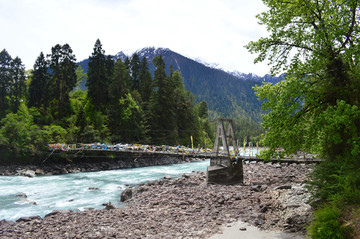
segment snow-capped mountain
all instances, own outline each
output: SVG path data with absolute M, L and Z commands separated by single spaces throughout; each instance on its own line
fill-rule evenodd
M 261 111 L 260 107 L 260 103 L 255 95 L 252 87 L 260 82 L 269 82 L 276 83 L 281 80 L 281 77 L 273 77 L 269 75 L 262 77 L 252 74 L 246 74 L 238 72 L 226 72 L 219 68 L 218 64 L 205 64 L 204 60 L 198 58 L 194 60 L 166 48 L 145 47 L 134 52 L 138 55 L 140 59 L 146 58 L 149 65 L 149 70 L 153 75 L 155 68 L 151 63 L 154 57 L 158 55 L 162 55 L 166 66 L 166 71 L 172 64 L 174 70 L 179 70 L 183 76 L 185 88 L 193 93 L 197 101 L 206 101 L 211 111 L 216 112 L 217 116 L 227 117 L 233 115 L 241 115 L 250 117 L 255 120 L 260 120 Z M 114 56 L 115 60 L 121 59 L 124 62 L 127 56 L 131 60 L 132 54 L 128 52 L 121 51 Z M 88 59 L 78 63 L 83 67 L 85 72 L 88 70 Z
M 277 77 L 276 76 L 272 76 L 269 74 L 264 75 L 266 76 L 262 76 L 262 77 L 252 73 L 245 74 L 238 71 L 237 71 L 228 72 L 228 73 L 240 79 L 245 80 L 251 80 L 263 83 L 271 83 L 275 84 L 284 79 L 284 75 L 281 75 Z
M 223 70 L 221 67 L 218 63 L 210 63 L 208 62 L 204 59 L 200 57 L 198 57 L 194 58 L 195 61 L 208 67 L 216 69 Z

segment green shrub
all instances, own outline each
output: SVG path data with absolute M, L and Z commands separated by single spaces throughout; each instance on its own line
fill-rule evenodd
M 60 126 L 56 125 L 47 125 L 43 127 L 44 138 L 47 143 L 64 143 L 66 142 L 66 138 L 67 132 L 65 129 Z
M 349 238 L 346 236 L 350 234 L 350 230 L 348 227 L 341 225 L 340 220 L 340 210 L 333 205 L 328 204 L 323 207 L 318 209 L 314 214 L 314 220 L 311 224 L 308 229 L 309 236 L 313 239 L 336 239 Z
M 324 203 L 325 202 L 332 202 L 338 205 L 347 204 L 347 205 L 356 204 L 360 203 L 360 169 L 356 160 L 347 160 L 344 158 L 336 160 L 327 160 L 316 166 L 313 172 L 309 175 L 310 179 L 308 183 L 308 188 L 312 193 L 313 200 Z

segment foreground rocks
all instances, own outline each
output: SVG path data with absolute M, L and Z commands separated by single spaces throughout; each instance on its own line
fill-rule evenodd
M 226 186 L 222 185 L 207 185 L 206 180 L 206 173 L 199 172 L 174 179 L 169 178 L 154 182 L 149 182 L 132 189 L 132 197 L 127 199 L 124 208 L 114 208 L 110 206 L 102 210 L 89 210 L 81 212 L 65 211 L 54 211 L 43 218 L 31 217 L 20 219 L 16 222 L 1 220 L 0 225 L 0 238 L 207 238 L 211 235 L 219 232 L 221 226 L 231 223 L 237 220 L 241 220 L 264 229 L 278 229 L 291 232 L 305 232 L 304 226 L 311 221 L 311 209 L 307 203 L 309 195 L 304 186 L 306 175 L 310 169 L 307 165 L 289 165 L 257 163 L 244 165 L 245 184 L 241 185 Z

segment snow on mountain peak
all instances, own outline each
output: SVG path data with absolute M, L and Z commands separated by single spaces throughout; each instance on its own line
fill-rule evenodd
M 131 58 L 132 55 L 136 53 L 140 58 L 151 55 L 157 55 L 165 53 L 166 51 L 170 51 L 170 49 L 169 48 L 157 47 L 144 47 L 146 48 L 139 49 L 135 51 L 129 50 L 124 50 L 117 53 L 114 57 L 116 59 L 122 58 L 121 59 L 128 57 Z
M 252 79 L 257 80 L 263 78 L 257 75 L 252 73 L 248 73 L 248 74 L 237 71 L 228 71 L 228 73 L 241 79 L 250 79 L 248 78 Z
M 216 69 L 223 70 L 218 63 L 208 63 L 207 61 L 200 57 L 192 58 L 195 59 L 193 60 L 208 67 Z

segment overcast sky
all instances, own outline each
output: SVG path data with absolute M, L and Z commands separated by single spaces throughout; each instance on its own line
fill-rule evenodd
M 152 46 L 169 48 L 178 53 L 193 59 L 200 58 L 209 63 L 216 63 L 225 70 L 235 70 L 245 73 L 254 73 L 262 76 L 269 72 L 269 67 L 264 63 L 254 65 L 253 60 L 255 56 L 248 53 L 244 47 L 249 41 L 258 39 L 262 36 L 266 36 L 265 27 L 257 24 L 256 14 L 266 10 L 261 0 L 0 0 L 0 24 L 1 28 L 0 51 L 5 48 L 13 58 L 17 56 L 21 58 L 27 69 L 31 69 L 41 51 L 48 55 L 54 45 L 69 43 L 79 61 L 91 56 L 96 39 L 100 39 L 106 54 L 114 55 L 120 51 L 133 52 L 144 47 Z

